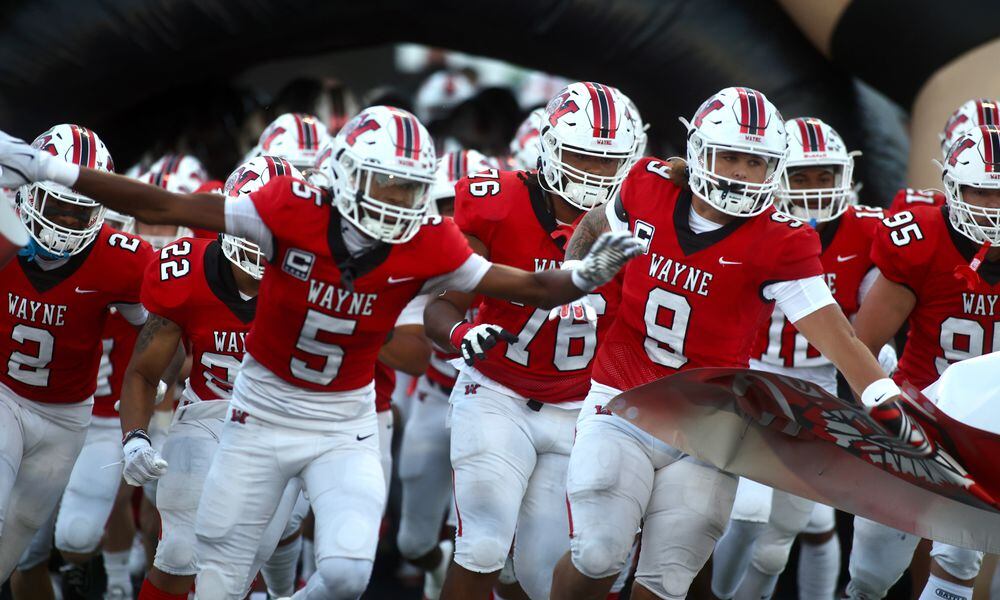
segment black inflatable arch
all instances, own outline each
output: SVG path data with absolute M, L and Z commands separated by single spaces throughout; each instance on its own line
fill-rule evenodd
M 196 104 L 198 86 L 226 79 L 255 64 L 279 58 L 402 41 L 416 42 L 490 56 L 574 78 L 588 78 L 615 85 L 631 96 L 660 134 L 681 148 L 684 134 L 676 116 L 691 114 L 705 97 L 725 86 L 740 84 L 763 90 L 787 117 L 817 115 L 838 129 L 851 147 L 866 151 L 858 170 L 870 203 L 884 203 L 905 172 L 905 137 L 894 108 L 860 89 L 848 75 L 836 70 L 812 47 L 774 3 L 733 0 L 383 0 L 282 0 L 68 0 L 61 2 L 22 2 L 9 7 L 0 28 L 0 127 L 29 139 L 53 122 L 74 121 L 91 124 L 117 149 L 115 140 L 134 135 L 141 125 L 122 118 L 153 99 Z

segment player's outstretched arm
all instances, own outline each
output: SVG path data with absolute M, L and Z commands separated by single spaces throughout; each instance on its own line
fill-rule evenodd
M 182 334 L 180 327 L 172 321 L 151 312 L 139 335 L 128 367 L 124 376 L 120 409 L 125 457 L 124 477 L 129 485 L 141 485 L 162 475 L 167 465 L 151 447 L 146 431 L 153 411 L 157 388 L 161 379 L 173 363 Z
M 116 211 L 134 216 L 139 220 L 151 224 L 174 224 L 220 231 L 225 230 L 224 200 L 221 196 L 210 194 L 173 194 L 160 188 L 135 181 L 125 177 L 77 166 L 34 148 L 21 140 L 0 132 L 0 187 L 15 188 L 25 184 L 41 181 L 50 181 L 70 187 Z
M 475 291 L 484 295 L 547 309 L 564 305 L 609 282 L 626 263 L 642 251 L 642 243 L 625 230 L 600 234 L 581 261 L 569 269 L 558 270 L 552 269 L 533 273 L 495 263 L 480 282 Z
M 865 297 L 855 318 L 854 327 L 861 342 L 877 357 L 885 343 L 892 339 L 903 325 L 916 304 L 916 297 L 909 288 L 891 281 L 880 274 Z

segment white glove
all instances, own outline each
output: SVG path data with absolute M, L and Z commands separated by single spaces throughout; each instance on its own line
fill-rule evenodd
M 39 181 L 52 181 L 69 187 L 75 183 L 79 174 L 79 166 L 55 157 L 48 153 L 34 148 L 22 140 L 0 131 L 0 187 L 13 188 Z
M 881 349 L 878 355 L 878 361 L 887 376 L 891 376 L 897 368 L 898 362 L 897 354 L 895 348 L 888 344 L 885 344 Z
M 123 446 L 124 456 L 124 462 L 123 477 L 127 484 L 138 487 L 163 476 L 166 472 L 168 464 L 156 450 L 152 448 L 148 439 L 144 434 L 134 435 Z
M 595 308 L 591 303 L 588 296 L 586 295 L 568 304 L 554 308 L 549 313 L 548 320 L 553 320 L 558 317 L 564 320 L 570 319 L 575 320 L 585 320 L 593 326 L 596 326 L 598 316 Z M 562 263 L 561 269 L 566 270 L 570 270 L 579 267 L 583 262 L 579 260 L 567 260 Z
M 473 326 L 466 321 L 461 321 L 453 327 L 450 337 L 453 346 L 458 349 L 466 364 L 470 366 L 477 360 L 486 360 L 486 352 L 494 347 L 501 340 L 511 343 L 517 343 L 518 337 L 493 324 L 482 324 Z
M 639 254 L 643 248 L 642 242 L 635 238 L 627 231 L 617 231 L 603 233 L 596 241 L 589 252 L 577 266 L 572 269 L 572 282 L 579 289 L 589 292 L 611 281 L 624 264 Z

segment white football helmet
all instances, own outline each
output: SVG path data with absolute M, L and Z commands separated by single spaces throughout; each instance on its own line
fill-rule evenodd
M 155 161 L 146 172 L 140 176 L 139 180 L 151 185 L 160 187 L 172 193 L 186 194 L 193 193 L 209 178 L 200 161 L 192 155 L 180 154 L 167 154 Z M 138 223 L 137 231 L 140 236 L 151 244 L 154 250 L 158 250 L 178 239 L 193 236 L 193 232 L 189 228 L 181 226 L 176 227 L 160 225 L 154 226 Z
M 325 127 L 318 117 L 301 113 L 285 113 L 276 118 L 264 131 L 260 137 L 258 144 L 260 154 L 284 158 L 299 170 L 310 168 L 315 164 L 319 148 L 330 137 Z
M 540 179 L 545 189 L 560 196 L 571 204 L 583 210 L 589 210 L 613 198 L 633 163 L 637 150 L 637 126 L 628 108 L 626 99 L 617 89 L 595 82 L 577 82 L 571 84 L 550 100 L 543 115 L 540 133 Z M 566 162 L 566 153 L 617 160 L 615 174 L 608 176 L 593 175 Z
M 775 206 L 778 211 L 803 221 L 817 223 L 835 220 L 845 212 L 852 201 L 854 157 L 855 153 L 847 151 L 844 142 L 836 131 L 818 118 L 805 117 L 790 120 L 785 123 L 788 147 L 785 169 L 781 178 L 781 184 L 775 194 Z M 830 188 L 793 189 L 789 178 L 797 168 L 816 167 L 827 169 L 833 174 L 834 184 Z
M 763 213 L 773 203 L 773 195 L 779 186 L 785 163 L 787 144 L 783 118 L 777 109 L 761 92 L 745 87 L 730 87 L 722 90 L 705 101 L 695 114 L 692 122 L 680 119 L 688 130 L 686 158 L 689 175 L 689 185 L 694 193 L 722 212 L 733 216 L 748 217 Z M 767 167 L 765 179 L 762 183 L 752 183 L 722 176 L 716 173 L 715 160 L 719 152 L 737 152 L 758 155 L 766 161 Z
M 970 130 L 956 139 L 942 165 L 942 176 L 946 195 L 950 221 L 955 229 L 976 243 L 988 241 L 995 246 L 1000 244 L 1000 208 L 983 207 L 967 202 L 964 198 L 964 188 L 969 187 L 989 189 L 1000 189 L 1000 128 L 989 126 L 981 126 Z
M 302 170 L 302 174 L 304 179 L 313 185 L 320 187 L 327 188 L 331 187 L 331 183 L 328 177 L 330 167 L 330 163 L 333 153 L 333 143 L 334 137 L 328 135 L 321 144 L 317 152 L 313 165 Z
M 538 168 L 538 163 L 541 153 L 541 148 L 539 136 L 542 120 L 545 114 L 545 108 L 536 108 L 530 112 L 518 128 L 509 146 L 511 158 L 518 169 L 527 170 L 534 170 Z
M 436 179 L 430 190 L 430 201 L 428 207 L 428 215 L 441 215 L 439 202 L 448 198 L 455 198 L 455 184 L 464 177 L 470 174 L 478 173 L 497 166 L 493 161 L 478 151 L 472 150 L 461 150 L 445 154 L 437 160 Z
M 244 163 L 231 173 L 223 188 L 223 194 L 228 197 L 236 197 L 250 194 L 260 189 L 274 177 L 287 176 L 302 179 L 302 173 L 286 159 L 264 155 L 252 159 Z M 222 251 L 228 260 L 255 279 L 260 280 L 263 276 L 265 259 L 260 250 L 259 246 L 243 238 L 223 233 L 221 237 Z
M 105 213 L 104 221 L 112 228 L 118 231 L 133 234 L 136 232 L 136 220 L 133 216 L 124 214 L 113 210 L 107 209 Z
M 993 99 L 971 99 L 964 103 L 952 113 L 946 122 L 945 127 L 939 135 L 941 142 L 941 149 L 943 158 L 947 159 L 949 150 L 957 139 L 966 132 L 980 126 L 1000 126 L 1000 101 Z
M 33 241 L 52 258 L 65 258 L 81 252 L 96 238 L 103 224 L 106 210 L 101 204 L 62 185 L 50 182 L 38 182 L 23 186 L 19 191 L 18 213 Z M 53 127 L 35 139 L 31 147 L 45 151 L 68 162 L 107 172 L 114 172 L 114 165 L 110 153 L 101 139 L 92 130 L 73 124 L 61 124 Z M 78 225 L 65 224 L 69 221 L 75 221 Z
M 333 193 L 333 202 L 345 219 L 373 238 L 392 244 L 405 243 L 415 236 L 427 211 L 429 186 L 433 185 L 436 159 L 433 141 L 426 129 L 411 113 L 394 107 L 376 106 L 367 109 L 351 120 L 334 138 L 331 156 L 324 169 Z M 387 202 L 374 195 L 388 193 L 395 195 L 394 202 Z

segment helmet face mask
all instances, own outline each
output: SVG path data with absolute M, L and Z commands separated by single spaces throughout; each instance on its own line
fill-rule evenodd
M 959 136 L 949 150 L 944 163 L 942 177 L 946 194 L 950 223 L 960 233 L 977 244 L 988 242 L 992 245 L 1000 245 L 1000 193 L 1000 156 L 993 156 L 993 148 L 1000 147 L 1000 130 L 989 126 L 979 126 Z
M 343 217 L 371 237 L 387 243 L 405 243 L 414 237 L 427 213 L 428 203 L 428 192 L 433 181 L 417 180 L 384 170 L 360 165 L 351 159 L 343 158 L 336 161 L 347 182 L 343 185 L 343 192 L 352 196 L 351 198 L 338 194 L 336 201 Z
M 222 233 L 220 242 L 224 256 L 235 266 L 249 275 L 256 280 L 262 279 L 265 268 L 264 256 L 257 245 L 242 238 Z
M 775 205 L 777 210 L 791 217 L 813 224 L 832 221 L 840 217 L 854 200 L 853 185 L 854 152 L 848 152 L 839 134 L 831 127 L 819 119 L 808 117 L 791 119 L 785 123 L 788 145 L 785 170 L 781 178 L 781 184 L 776 193 Z
M 121 232 L 133 234 L 136 232 L 136 221 L 134 217 L 108 209 L 105 213 L 104 221 L 112 228 Z
M 558 141 L 552 133 L 552 129 L 547 129 L 542 135 L 542 146 L 551 145 L 546 153 L 550 157 L 543 166 L 542 175 L 548 188 L 579 209 L 588 210 L 604 204 L 616 194 L 633 163 L 634 150 L 626 153 L 596 152 L 582 148 L 565 145 Z M 597 174 L 588 169 L 576 166 L 594 158 L 614 161 L 613 172 L 609 175 Z
M 21 217 L 30 234 L 41 247 L 56 257 L 68 257 L 83 251 L 97 236 L 103 224 L 105 208 L 101 205 L 60 185 L 44 182 L 24 186 L 21 191 L 20 210 Z

